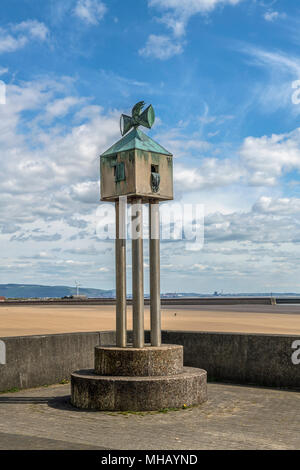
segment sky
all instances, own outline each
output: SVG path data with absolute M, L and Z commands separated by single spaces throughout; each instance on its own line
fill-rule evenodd
M 300 3 L 296 0 L 96 0 L 1 0 L 0 31 L 0 245 L 0 283 L 74 285 L 76 280 L 86 287 L 111 289 L 115 286 L 114 241 L 100 239 L 96 231 L 103 222 L 99 214 L 99 155 L 120 139 L 119 118 L 121 113 L 129 113 L 135 102 L 143 100 L 155 108 L 156 122 L 148 134 L 174 154 L 174 203 L 202 204 L 204 208 L 204 244 L 201 249 L 179 240 L 164 241 L 161 245 L 161 292 L 235 293 L 240 292 L 300 292 L 300 52 Z M 148 245 L 145 240 L 145 291 L 149 293 L 148 260 Z M 131 291 L 131 254 L 128 242 L 128 290 Z

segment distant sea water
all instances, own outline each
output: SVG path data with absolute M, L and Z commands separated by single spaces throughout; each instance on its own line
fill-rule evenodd
M 287 303 L 289 302 L 285 303 L 284 302 L 279 304 L 277 305 L 285 305 L 294 306 L 298 306 L 298 308 L 300 304 L 300 300 L 298 303 Z

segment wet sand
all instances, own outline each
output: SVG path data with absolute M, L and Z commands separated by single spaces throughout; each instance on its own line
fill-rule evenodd
M 273 306 L 257 305 L 211 306 L 176 306 L 162 307 L 162 328 L 166 330 L 203 331 L 256 333 L 264 333 L 300 335 L 300 305 L 281 305 Z M 97 331 L 113 330 L 115 326 L 115 306 L 90 305 L 52 306 L 45 305 L 31 306 L 2 306 L 0 308 L 0 337 L 36 335 L 72 332 Z M 149 307 L 145 307 L 145 329 L 150 329 Z M 131 307 L 128 307 L 128 330 L 132 327 L 131 316 Z

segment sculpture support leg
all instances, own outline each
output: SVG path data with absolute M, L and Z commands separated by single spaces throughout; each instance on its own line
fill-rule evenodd
M 159 202 L 155 200 L 149 202 L 149 229 L 150 265 L 150 305 L 151 327 L 151 342 L 152 346 L 161 346 L 161 318 L 160 285 L 160 227 L 159 206 Z
M 126 300 L 126 241 L 125 237 L 126 223 L 126 201 L 121 200 L 116 202 L 115 206 L 116 216 L 116 240 L 115 244 L 116 260 L 116 345 L 119 347 L 126 347 L 127 343 L 127 323 Z
M 133 200 L 132 211 L 132 300 L 133 322 L 133 347 L 140 348 L 144 347 L 144 287 L 143 272 L 144 268 L 143 263 L 143 223 L 142 198 L 138 198 Z

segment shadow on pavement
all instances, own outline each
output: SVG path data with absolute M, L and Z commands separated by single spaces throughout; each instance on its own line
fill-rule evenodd
M 66 395 L 64 396 L 59 396 L 55 397 L 51 396 L 47 397 L 9 396 L 0 396 L 0 404 L 6 404 L 4 405 L 11 404 L 13 405 L 18 404 L 46 404 L 50 407 L 53 408 L 67 411 L 84 412 L 89 412 L 93 413 L 96 412 L 100 412 L 96 410 L 84 410 L 74 407 L 71 403 L 70 399 L 70 395 Z

